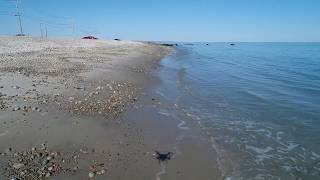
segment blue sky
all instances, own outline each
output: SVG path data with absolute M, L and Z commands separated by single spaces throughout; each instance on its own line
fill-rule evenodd
M 25 33 L 36 36 L 40 36 L 40 23 L 46 24 L 49 36 L 81 36 L 89 34 L 104 38 L 116 38 L 138 40 L 186 41 L 286 41 L 320 41 L 320 0 L 21 0 L 23 25 Z M 18 33 L 17 20 L 15 16 L 4 15 L 15 11 L 15 3 L 9 0 L 0 0 L 0 35 L 12 35 Z M 75 25 L 75 33 L 73 33 L 72 23 Z

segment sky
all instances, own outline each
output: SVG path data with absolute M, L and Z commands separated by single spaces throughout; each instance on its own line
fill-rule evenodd
M 22 23 L 24 33 L 34 36 L 41 36 L 40 22 L 44 33 L 45 26 L 49 37 L 81 37 L 87 35 L 93 35 L 105 39 L 111 39 L 115 38 L 135 40 L 160 41 L 208 42 L 297 42 L 320 42 L 320 0 L 21 0 Z M 0 0 L 0 35 L 13 35 L 18 33 L 18 26 L 17 17 L 11 15 L 16 11 L 14 0 Z

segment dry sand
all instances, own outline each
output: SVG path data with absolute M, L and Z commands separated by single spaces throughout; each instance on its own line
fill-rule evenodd
M 157 106 L 167 106 L 160 103 L 161 99 L 147 89 L 156 80 L 149 75 L 157 67 L 158 61 L 169 53 L 172 49 L 166 46 L 127 41 L 83 40 L 65 39 L 51 39 L 47 40 L 27 37 L 0 37 L 0 173 L 0 179 L 86 179 L 90 178 L 99 179 L 194 179 L 218 179 L 219 175 L 215 160 L 215 154 L 210 153 L 209 143 L 196 128 L 186 134 L 181 134 L 177 129 L 177 122 L 158 115 Z M 176 155 L 169 165 L 159 164 L 153 156 L 153 150 L 168 151 L 174 151 Z

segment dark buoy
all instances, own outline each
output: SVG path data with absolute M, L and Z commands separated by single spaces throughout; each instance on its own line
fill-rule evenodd
M 229 45 L 233 46 L 236 44 L 232 43 Z

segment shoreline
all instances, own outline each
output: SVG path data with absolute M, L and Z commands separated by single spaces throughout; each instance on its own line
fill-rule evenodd
M 153 158 L 149 158 L 143 161 L 148 164 L 147 172 L 152 172 L 147 179 L 154 179 L 158 180 L 165 179 L 185 179 L 189 180 L 198 179 L 222 179 L 226 178 L 219 166 L 218 162 L 218 157 L 213 147 L 207 134 L 203 131 L 199 125 L 199 119 L 184 111 L 184 108 L 179 105 L 178 100 L 181 95 L 169 91 L 176 88 L 176 83 L 179 77 L 179 71 L 171 70 L 165 65 L 164 61 L 170 62 L 175 58 L 175 51 L 168 56 L 161 60 L 160 65 L 151 75 L 160 82 L 146 88 L 144 96 L 140 100 L 134 107 L 129 109 L 124 115 L 124 119 L 129 119 L 134 122 L 136 127 L 143 129 L 144 139 L 146 146 L 145 148 L 150 155 L 156 150 L 163 153 L 170 152 L 174 153 L 171 161 L 164 165 L 155 164 Z M 181 50 L 175 49 L 176 52 Z

